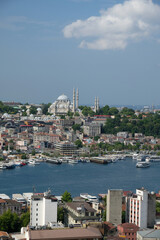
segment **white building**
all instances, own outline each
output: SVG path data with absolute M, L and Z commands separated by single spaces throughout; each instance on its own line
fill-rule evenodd
M 129 223 L 133 223 L 140 227 L 141 229 L 143 228 L 147 228 L 148 209 L 148 192 L 144 189 L 136 189 L 136 195 L 132 195 L 134 196 L 128 198 L 127 201 L 127 207 L 128 217 Z
M 31 200 L 30 217 L 30 225 L 33 226 L 44 226 L 49 224 L 50 223 L 57 223 L 57 199 L 52 195 L 50 195 L 50 192 L 47 192 L 42 195 L 33 195 Z
M 73 89 L 73 103 L 71 103 L 70 99 L 65 95 L 63 94 L 59 96 L 55 102 L 53 102 L 53 104 L 49 107 L 48 112 L 54 115 L 66 115 L 69 111 L 71 112 L 75 112 L 77 108 L 78 110 L 79 95 L 78 88 L 76 93 L 75 94 L 75 89 Z

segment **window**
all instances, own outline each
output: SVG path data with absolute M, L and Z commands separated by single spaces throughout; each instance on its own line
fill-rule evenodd
M 38 218 L 36 218 L 36 221 L 38 221 Z
M 38 206 L 38 203 L 35 205 Z
M 38 216 L 38 213 L 36 213 L 36 216 Z
M 38 211 L 38 208 L 36 208 L 36 211 Z

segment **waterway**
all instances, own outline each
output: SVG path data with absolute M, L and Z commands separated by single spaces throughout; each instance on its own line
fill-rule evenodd
M 106 193 L 110 189 L 117 189 L 130 190 L 135 192 L 136 188 L 145 187 L 149 191 L 153 191 L 158 192 L 160 189 L 160 162 L 156 163 L 151 163 L 151 166 L 148 168 L 135 168 L 136 161 L 129 158 L 125 160 L 121 160 L 117 162 L 104 165 L 93 163 L 80 163 L 72 165 L 70 164 L 63 164 L 59 165 L 47 163 L 43 162 L 38 165 L 32 166 L 28 165 L 23 167 L 17 167 L 11 170 L 0 170 L 0 193 L 4 193 L 10 196 L 14 193 L 33 192 L 33 188 L 37 192 L 43 192 L 49 189 L 51 190 L 52 194 L 59 195 L 63 194 L 65 190 L 69 191 L 73 196 L 79 196 L 80 193 L 88 193 L 93 195 L 97 195 L 100 193 Z

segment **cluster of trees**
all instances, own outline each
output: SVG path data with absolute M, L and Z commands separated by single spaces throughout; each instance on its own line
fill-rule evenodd
M 98 110 L 96 114 L 99 115 L 115 115 L 119 113 L 118 109 L 115 107 L 111 107 L 111 108 L 107 105 L 105 105 L 105 106 L 99 109 L 99 112 Z
M 12 213 L 10 210 L 4 213 L 4 214 L 0 216 L 0 227 L 1 231 L 4 231 L 10 233 L 15 232 L 19 232 L 21 228 L 21 227 L 25 227 L 29 224 L 30 218 L 30 213 L 28 212 L 24 213 L 19 217 L 16 213 Z
M 141 143 L 136 143 L 136 145 L 134 145 L 134 146 L 130 144 L 128 145 L 123 145 L 125 144 L 118 142 L 113 143 L 115 144 L 102 143 L 102 142 L 91 146 L 90 148 L 91 152 L 93 152 L 97 150 L 97 152 L 101 151 L 102 152 L 108 151 L 110 152 L 114 150 L 115 151 L 129 150 L 133 151 L 131 150 L 135 151 L 139 150 L 141 145 L 139 144 Z
M 0 113 L 3 113 L 14 114 L 18 113 L 18 109 L 16 109 L 10 106 L 5 105 L 1 100 L 0 102 Z
M 136 118 L 132 119 L 125 116 L 123 117 L 122 118 L 120 114 L 118 114 L 112 119 L 113 118 L 107 119 L 107 120 L 104 127 L 102 128 L 102 132 L 108 134 L 115 134 L 122 131 L 126 131 L 130 133 L 134 136 L 134 133 L 141 133 L 145 135 L 145 136 L 149 136 L 160 137 L 160 115 L 158 114 L 148 114 L 145 118 L 141 119 Z
M 79 110 L 80 108 L 82 110 L 82 114 L 85 116 L 94 116 L 95 114 L 95 112 L 90 108 L 92 107 L 84 106 L 79 106 Z

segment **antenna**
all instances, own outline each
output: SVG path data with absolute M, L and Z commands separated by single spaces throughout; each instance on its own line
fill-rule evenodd
M 33 187 L 33 193 L 37 192 L 36 191 L 34 184 Z

